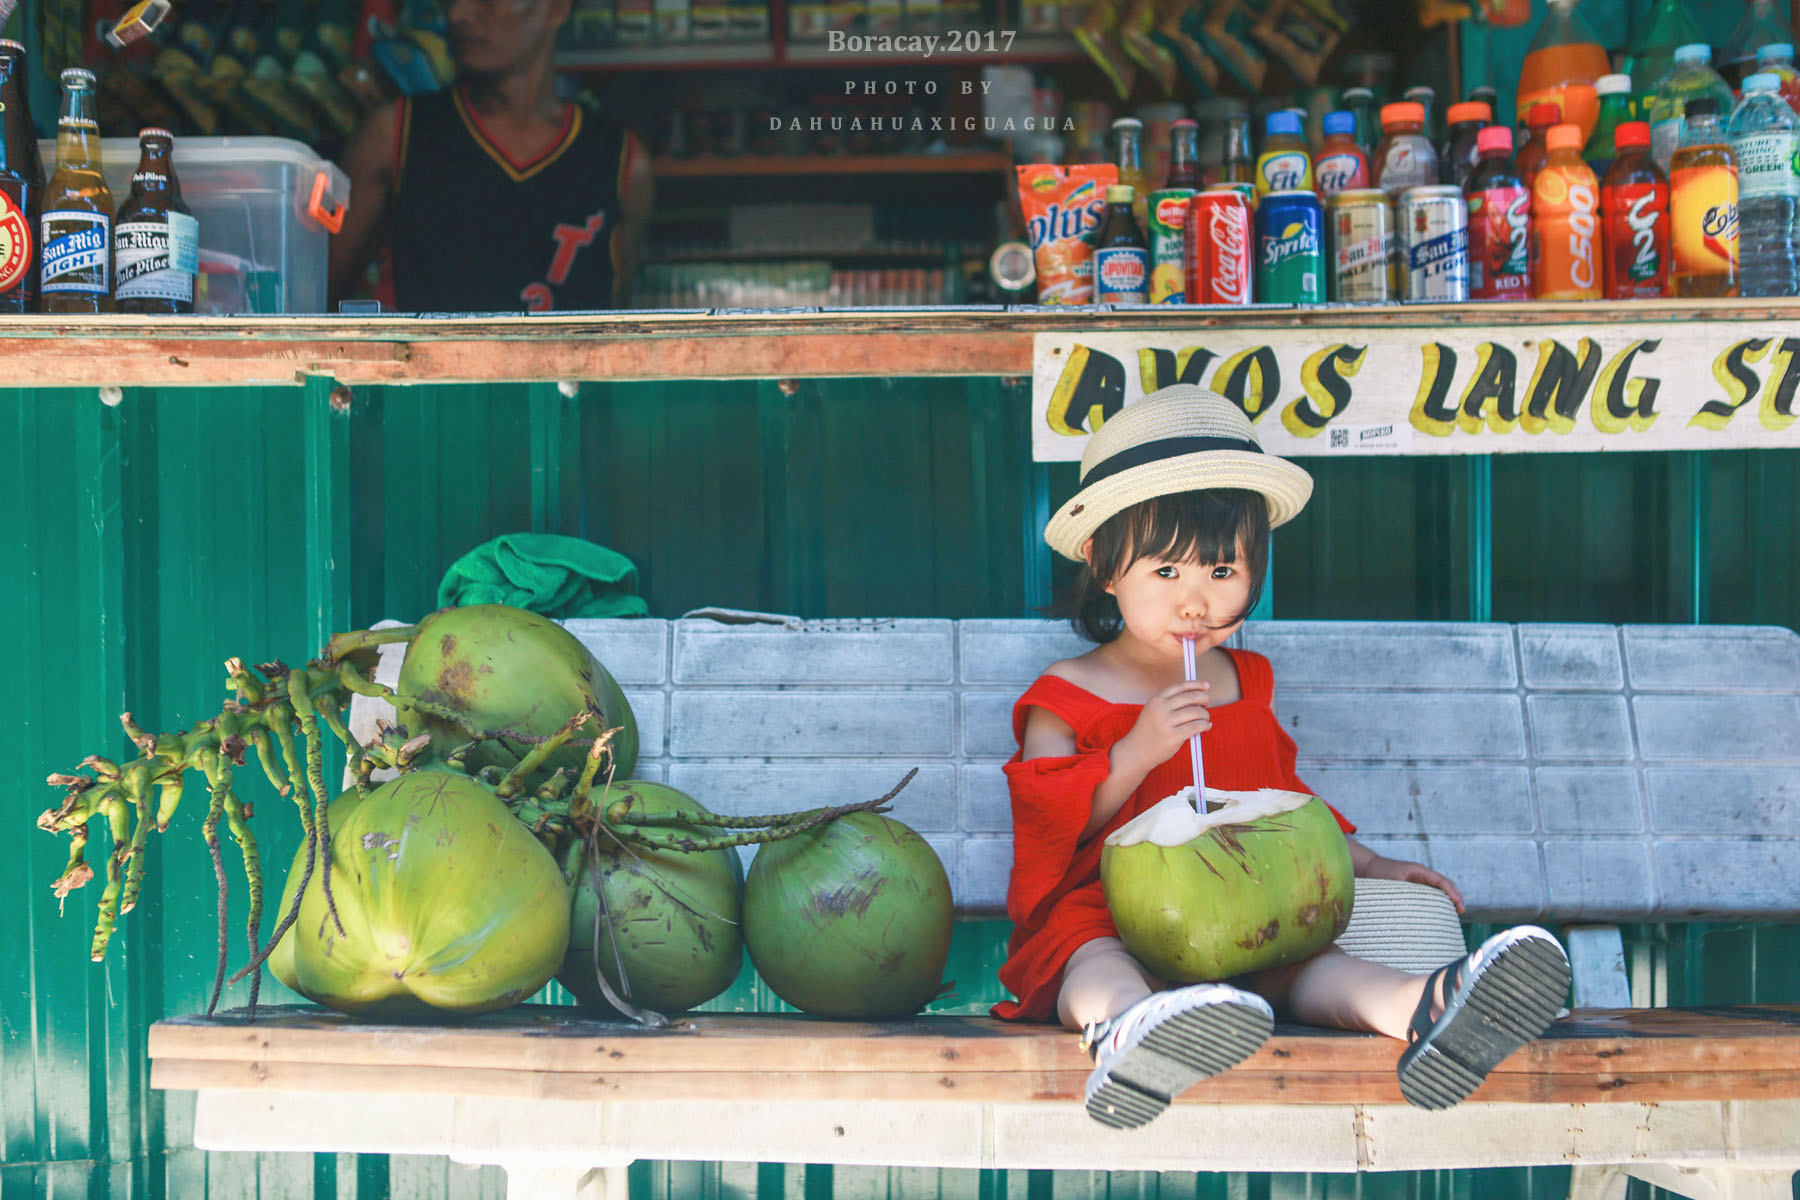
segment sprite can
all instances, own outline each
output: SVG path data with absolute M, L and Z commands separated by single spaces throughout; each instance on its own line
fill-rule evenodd
M 1311 191 L 1288 190 L 1265 193 L 1256 211 L 1256 301 L 1268 303 L 1313 304 L 1325 302 L 1325 278 L 1323 208 L 1318 196 Z
M 1169 188 L 1150 193 L 1147 206 L 1148 246 L 1151 269 L 1147 301 L 1152 304 L 1180 304 L 1186 302 L 1184 248 L 1185 225 L 1188 205 L 1196 190 L 1190 188 Z

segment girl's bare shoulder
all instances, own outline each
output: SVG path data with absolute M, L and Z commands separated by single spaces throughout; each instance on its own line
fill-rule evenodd
M 1099 691 L 1098 686 L 1107 682 L 1109 674 L 1103 652 L 1105 647 L 1098 647 L 1085 653 L 1054 662 L 1044 669 L 1044 674 L 1065 680 L 1091 691 Z

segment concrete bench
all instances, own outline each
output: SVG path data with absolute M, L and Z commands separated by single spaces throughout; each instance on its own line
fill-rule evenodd
M 1548 921 L 1565 933 L 1577 963 L 1576 1012 L 1502 1066 L 1468 1102 L 1447 1113 L 1421 1113 L 1399 1100 L 1393 1041 L 1285 1025 L 1251 1061 L 1194 1089 L 1148 1129 L 1123 1135 L 1090 1122 L 1079 1103 L 1087 1061 L 1063 1031 L 956 1015 L 869 1026 L 786 1015 L 696 1015 L 671 1032 L 572 1018 L 568 1009 L 526 1008 L 451 1027 L 370 1026 L 309 1007 L 242 1019 L 160 1021 L 151 1031 L 154 1086 L 199 1091 L 194 1140 L 204 1149 L 427 1153 L 505 1166 L 518 1197 L 622 1195 L 625 1164 L 639 1158 L 1023 1168 L 1303 1171 L 1413 1170 L 1572 1163 L 1581 1200 L 1623 1196 L 1627 1173 L 1689 1195 L 1788 1200 L 1800 1155 L 1800 1007 L 1632 1010 L 1616 922 L 1800 917 L 1800 636 L 1779 628 L 1275 622 L 1248 627 L 1241 641 L 1274 661 L 1279 716 L 1301 745 L 1300 776 L 1355 820 L 1367 845 L 1442 868 L 1462 884 L 1472 921 Z M 1008 619 L 746 623 L 569 621 L 626 686 L 641 728 L 640 776 L 665 779 L 724 813 L 800 808 L 882 794 L 906 767 L 922 768 L 894 811 L 939 849 L 964 914 L 999 912 L 1011 859 L 1002 764 L 1011 753 L 1010 707 L 1043 666 L 1082 648 L 1062 626 Z

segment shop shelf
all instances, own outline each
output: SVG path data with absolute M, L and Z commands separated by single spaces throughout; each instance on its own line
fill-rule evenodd
M 715 178 L 761 176 L 825 176 L 902 174 L 927 175 L 1003 173 L 1013 165 L 1009 156 L 1001 152 L 984 151 L 952 154 L 747 156 L 678 158 L 659 158 L 654 161 L 654 173 L 658 181 L 685 178 Z

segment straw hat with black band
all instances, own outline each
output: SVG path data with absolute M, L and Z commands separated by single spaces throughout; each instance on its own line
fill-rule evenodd
M 1056 553 L 1081 562 L 1083 546 L 1107 519 L 1136 504 L 1165 495 L 1214 488 L 1238 488 L 1260 493 L 1267 501 L 1271 528 L 1296 516 L 1312 493 L 1312 478 L 1303 468 L 1281 458 L 1263 453 L 1249 419 L 1235 403 L 1196 384 L 1165 387 L 1123 408 L 1091 436 L 1081 461 L 1081 489 L 1050 518 L 1044 538 Z

